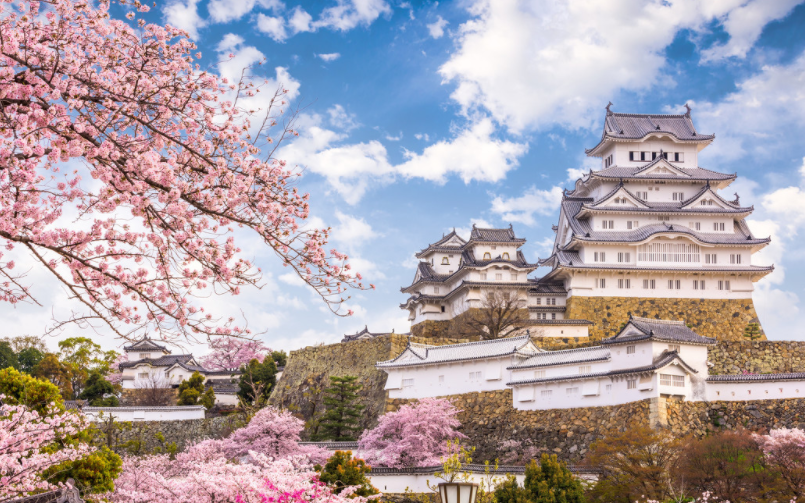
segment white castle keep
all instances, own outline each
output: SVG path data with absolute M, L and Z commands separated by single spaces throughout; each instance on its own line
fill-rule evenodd
M 533 325 L 541 325 L 542 336 L 586 336 L 589 322 L 569 314 L 571 300 L 589 302 L 596 298 L 729 300 L 751 302 L 753 283 L 773 271 L 773 266 L 751 265 L 752 255 L 770 243 L 770 238 L 753 236 L 745 221 L 754 207 L 741 205 L 737 194 L 730 201 L 718 194 L 735 180 L 737 175 L 720 173 L 699 167 L 697 154 L 715 140 L 714 134 L 698 134 L 691 119 L 689 107 L 684 115 L 625 114 L 612 112 L 608 106 L 600 143 L 585 152 L 588 156 L 601 158 L 601 170 L 592 170 L 576 182 L 573 190 L 564 193 L 551 256 L 530 264 L 520 249 L 526 240 L 515 236 L 513 229 L 482 229 L 474 227 L 468 242 L 453 232 L 416 254 L 420 261 L 413 283 L 401 291 L 411 295 L 401 307 L 408 310 L 413 327 L 425 321 L 446 322 L 479 305 L 490 290 L 514 291 L 527 305 Z M 540 265 L 551 269 L 539 279 L 526 277 Z

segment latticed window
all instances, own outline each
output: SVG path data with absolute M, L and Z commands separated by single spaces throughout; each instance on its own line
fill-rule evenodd
M 647 262 L 658 262 L 687 263 L 700 262 L 700 247 L 695 244 L 681 244 L 660 242 L 641 245 L 638 248 L 638 261 Z
M 685 387 L 684 376 L 673 375 L 665 374 L 660 374 L 660 384 L 664 386 Z
M 412 387 L 414 384 L 414 379 L 412 378 L 410 379 L 403 379 L 402 381 L 402 385 L 404 388 L 407 387 Z

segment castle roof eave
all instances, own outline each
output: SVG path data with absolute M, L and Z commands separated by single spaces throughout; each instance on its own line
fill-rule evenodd
M 715 139 L 715 135 L 703 136 L 697 139 L 689 139 L 685 140 L 677 138 L 673 133 L 657 131 L 659 132 L 651 132 L 641 137 L 629 138 L 619 138 L 613 135 L 608 134 L 601 139 L 597 145 L 589 149 L 585 149 L 585 154 L 589 157 L 601 157 L 603 149 L 610 143 L 641 143 L 655 137 L 666 137 L 675 143 L 682 144 L 710 144 Z

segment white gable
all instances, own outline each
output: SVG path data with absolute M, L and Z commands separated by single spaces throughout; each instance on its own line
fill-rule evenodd
M 637 173 L 637 176 L 667 175 L 674 175 L 687 178 L 691 176 L 680 168 L 673 165 L 664 159 L 660 159 L 656 164 L 645 170 Z
M 683 206 L 683 208 L 696 209 L 698 208 L 703 209 L 733 209 L 727 205 L 710 189 L 705 191 L 700 195 L 693 199 Z

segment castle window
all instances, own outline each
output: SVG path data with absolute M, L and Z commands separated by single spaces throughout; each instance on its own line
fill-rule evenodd
M 439 294 L 440 292 L 440 287 L 434 287 L 434 294 Z
M 638 248 L 638 262 L 660 262 L 687 263 L 700 262 L 700 246 L 693 244 L 682 244 L 660 242 L 641 245 Z
M 611 153 L 606 159 L 605 157 L 604 164 L 605 168 L 606 168 L 610 167 L 613 163 L 613 156 Z
M 640 192 L 636 192 L 637 196 L 643 200 L 647 200 L 648 198 L 648 192 L 644 191 Z
M 556 305 L 556 298 L 550 298 L 549 301 L 550 299 L 550 304 L 552 305 Z
M 731 254 L 730 257 L 730 263 L 733 264 L 741 264 L 741 254 Z
M 605 390 L 607 393 L 611 392 L 612 386 L 611 384 L 606 384 L 605 389 Z
M 438 381 L 439 383 L 443 383 L 445 380 L 445 376 L 443 375 L 439 375 L 438 377 Z
M 656 280 L 652 279 L 651 280 L 645 279 L 643 281 L 643 288 L 646 289 L 656 289 Z
M 669 344 L 668 349 L 671 351 L 681 352 L 681 348 L 679 344 Z
M 138 373 L 138 378 L 141 379 L 148 379 L 149 375 L 150 374 L 146 372 L 144 373 Z
M 518 279 L 518 274 L 516 273 L 512 273 L 511 276 L 511 281 L 517 281 Z
M 637 229 L 639 226 L 639 222 L 637 221 L 627 221 L 627 229 L 631 230 L 632 229 Z
M 639 161 L 640 159 L 640 152 L 632 151 L 630 151 L 629 154 L 629 160 L 632 161 Z
M 480 380 L 482 377 L 482 373 L 481 371 L 477 371 L 475 372 L 470 372 L 469 374 L 469 378 L 472 380 Z
M 566 388 L 566 394 L 569 395 L 575 395 L 579 393 L 579 388 L 577 387 L 573 387 L 569 388 Z
M 705 263 L 708 264 L 716 264 L 717 262 L 717 254 L 713 253 L 711 254 L 705 254 Z
M 605 252 L 594 252 L 594 262 L 604 262 L 606 261 L 605 256 Z
M 541 297 L 537 297 L 536 301 L 536 305 L 541 305 L 542 301 L 542 298 Z
M 684 162 L 684 153 L 680 152 L 675 152 L 673 158 L 674 161 L 677 162 Z
M 618 262 L 621 263 L 626 263 L 630 262 L 630 252 L 619 252 L 618 255 Z
M 614 221 L 612 220 L 605 220 L 603 221 L 602 222 L 602 228 L 605 229 L 614 229 Z
M 685 386 L 684 380 L 684 376 L 673 375 L 665 374 L 660 374 L 660 384 L 664 386 L 683 387 Z
M 627 348 L 627 354 L 635 354 L 636 350 L 636 346 L 634 345 L 628 345 Z
M 404 379 L 402 380 L 402 384 L 403 388 L 412 387 L 413 387 L 414 383 L 414 379 L 412 378 L 410 379 Z
M 510 258 L 510 256 L 508 252 L 504 252 L 502 255 L 502 258 L 505 260 L 509 260 Z
M 441 263 L 441 265 L 449 265 L 449 261 L 448 257 L 443 257 Z
M 730 281 L 724 281 L 720 280 L 719 282 L 718 280 L 718 289 L 721 290 L 730 290 Z
M 146 359 L 150 358 L 150 353 L 140 353 L 139 355 L 139 359 Z
M 551 319 L 554 320 L 556 319 L 556 313 L 551 313 Z
M 552 390 L 541 390 L 541 394 L 540 394 L 542 398 L 550 398 L 552 394 Z
M 716 222 L 712 225 L 714 226 L 714 231 L 724 231 L 725 229 L 725 224 L 722 222 Z
M 589 365 L 584 365 L 579 367 L 579 374 L 587 374 L 591 372 L 591 366 Z
M 679 280 L 668 280 L 668 288 L 671 289 L 675 289 L 679 290 L 681 287 L 681 281 Z
M 680 192 L 673 192 L 673 200 L 676 201 L 684 201 L 684 193 Z
M 630 279 L 627 279 L 621 278 L 619 279 L 618 280 L 618 288 L 621 289 L 628 289 L 631 287 L 630 284 Z
M 693 280 L 693 289 L 696 290 L 704 290 L 705 288 L 705 281 L 703 280 Z
M 606 282 L 605 278 L 599 278 L 598 283 L 599 281 L 599 288 L 606 288 Z
M 627 382 L 627 389 L 636 389 L 637 380 L 635 379 L 628 379 Z
M 440 306 L 442 314 L 443 312 L 444 314 L 446 310 L 444 305 Z
M 491 253 L 489 252 L 485 252 L 483 256 L 483 260 L 491 260 Z
M 483 272 L 484 273 L 480 273 L 480 279 L 483 280 L 487 280 L 487 273 Z
M 503 276 L 502 273 L 496 273 L 495 275 L 495 279 L 499 281 L 501 281 Z
M 535 370 L 534 373 L 534 378 L 538 379 L 539 378 L 544 378 L 546 375 L 546 371 L 544 370 Z

